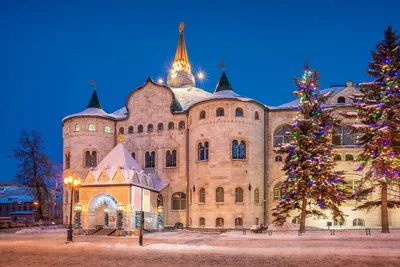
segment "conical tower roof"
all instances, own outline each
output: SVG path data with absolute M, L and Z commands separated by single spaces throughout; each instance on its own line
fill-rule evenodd
M 218 83 L 214 92 L 215 93 L 223 91 L 228 91 L 226 90 L 233 91 L 232 87 L 229 81 L 225 72 L 224 70 L 223 72 Z
M 180 36 L 178 41 L 178 45 L 177 47 L 175 56 L 174 61 L 181 61 L 189 63 L 188 55 L 183 32 L 183 27 L 181 23 L 180 30 Z M 189 66 L 190 68 L 190 63 Z
M 183 87 L 188 85 L 195 86 L 195 79 L 191 72 L 191 65 L 189 61 L 183 30 L 184 30 L 184 24 L 183 21 L 180 25 L 179 30 L 180 34 L 174 60 L 172 64 L 170 72 L 169 71 L 167 82 L 168 86 L 178 88 Z
M 95 108 L 102 109 L 100 101 L 97 94 L 96 89 L 93 92 L 93 93 L 88 104 L 87 108 Z

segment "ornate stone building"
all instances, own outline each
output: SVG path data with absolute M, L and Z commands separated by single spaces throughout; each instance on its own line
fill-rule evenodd
M 152 226 L 202 228 L 249 228 L 253 225 L 270 223 L 272 219 L 270 212 L 280 198 L 279 184 L 283 179 L 282 158 L 274 152 L 274 147 L 283 142 L 288 142 L 286 126 L 296 116 L 295 101 L 276 107 L 267 106 L 255 100 L 240 96 L 233 89 L 224 71 L 214 92 L 210 93 L 196 87 L 195 78 L 192 74 L 185 43 L 182 23 L 175 58 L 168 76 L 167 85 L 156 83 L 150 78 L 141 86 L 133 90 L 127 97 L 125 106 L 111 114 L 103 111 L 95 89 L 86 110 L 63 118 L 64 158 L 64 174 L 80 176 L 83 181 L 77 200 L 82 206 L 82 226 L 86 229 L 94 229 L 96 225 L 104 224 L 104 211 L 114 214 L 118 204 L 124 209 L 124 228 L 130 230 L 137 226 L 135 212 L 144 209 L 148 214 L 148 224 L 155 215 L 159 223 Z M 361 174 L 354 172 L 357 159 L 354 136 L 350 135 L 346 126 L 334 130 L 332 138 L 342 158 L 337 158 L 338 168 L 346 171 L 349 190 L 353 190 Z M 324 91 L 336 90 L 327 105 L 336 108 L 337 116 L 341 110 L 353 109 L 349 96 L 358 91 L 351 81 L 344 86 L 331 87 Z M 349 202 L 344 208 L 349 215 L 347 223 L 341 227 L 366 226 L 373 227 L 380 225 L 379 210 L 368 213 L 351 211 L 355 203 Z M 308 218 L 307 225 L 326 226 L 329 219 L 316 221 Z M 65 191 L 64 214 L 68 214 L 70 199 Z M 400 226 L 393 217 L 400 215 L 390 212 L 391 226 Z M 123 140 L 117 145 L 117 139 L 123 135 Z M 66 215 L 64 222 L 69 221 Z

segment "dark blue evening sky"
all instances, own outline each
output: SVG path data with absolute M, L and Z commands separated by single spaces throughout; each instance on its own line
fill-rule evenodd
M 104 110 L 110 113 L 122 107 L 130 91 L 144 83 L 149 75 L 153 78 L 166 77 L 168 68 L 173 58 L 179 36 L 178 27 L 181 21 L 186 22 L 185 37 L 190 60 L 194 70 L 204 69 L 209 76 L 206 82 L 198 83 L 198 87 L 213 91 L 221 72 L 217 67 L 220 60 L 224 57 L 228 76 L 235 91 L 242 95 L 256 99 L 268 105 L 277 105 L 293 100 L 292 92 L 295 88 L 292 77 L 301 75 L 304 63 L 307 59 L 312 67 L 319 70 L 321 78 L 321 88 L 327 88 L 331 83 L 343 84 L 350 79 L 357 83 L 369 79 L 365 72 L 368 63 L 371 59 L 370 51 L 383 37 L 383 32 L 389 24 L 400 31 L 399 9 L 400 1 L 392 1 L 389 6 L 382 1 L 313 1 L 227 1 L 56 1 L 2 1 L 0 3 L 0 108 L 1 120 L 0 143 L 1 151 L 0 155 L 1 181 L 11 181 L 16 171 L 16 161 L 9 157 L 22 129 L 34 129 L 40 132 L 45 140 L 46 152 L 56 162 L 62 162 L 61 120 L 64 116 L 84 110 L 93 91 L 88 83 L 93 77 L 97 79 L 99 96 Z

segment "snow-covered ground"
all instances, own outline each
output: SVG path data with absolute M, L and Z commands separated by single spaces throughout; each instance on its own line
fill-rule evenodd
M 23 229 L 14 234 L 0 232 L 0 266 L 53 266 L 201 266 L 308 266 L 312 267 L 317 266 L 400 266 L 400 230 L 394 230 L 389 234 L 381 234 L 378 229 L 371 231 L 371 236 L 366 236 L 364 230 L 353 230 L 337 231 L 335 236 L 331 236 L 329 231 L 310 231 L 299 237 L 296 230 L 280 231 L 273 232 L 272 236 L 265 234 L 255 234 L 247 231 L 245 236 L 242 231 L 233 231 L 222 234 L 190 232 L 186 230 L 171 232 L 146 234 L 144 238 L 145 247 L 138 247 L 138 237 L 74 236 L 74 243 L 66 243 L 66 230 L 61 228 L 47 227 L 49 228 Z

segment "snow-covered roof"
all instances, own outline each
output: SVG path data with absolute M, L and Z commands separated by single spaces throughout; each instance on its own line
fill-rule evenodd
M 83 185 L 99 185 L 126 184 L 130 184 L 149 189 L 159 191 L 168 185 L 167 183 L 163 183 L 155 174 L 146 174 L 144 170 L 141 169 L 139 165 L 131 155 L 123 143 L 120 143 L 110 151 L 107 155 L 93 170 L 89 170 L 88 176 L 87 176 Z M 120 172 L 124 178 L 124 182 L 118 181 L 114 181 L 113 179 L 117 172 Z M 109 179 L 105 181 L 99 179 L 104 171 L 105 171 Z M 94 179 L 94 182 L 87 178 L 92 175 Z
M 275 107 L 268 106 L 268 108 L 273 110 L 286 109 L 291 109 L 298 106 L 299 104 L 298 99 L 297 99 L 290 102 L 283 104 L 279 106 Z M 334 90 L 334 92 L 331 97 L 335 96 L 336 95 L 346 88 L 346 86 L 336 86 L 332 87 L 321 90 L 320 91 L 321 94 L 326 94 L 333 90 Z M 340 106 L 351 106 L 351 104 L 340 104 Z M 334 106 L 337 104 L 331 104 L 328 106 Z M 325 104 L 321 106 L 327 106 L 329 105 Z
M 170 88 L 173 92 L 183 111 L 187 110 L 190 106 L 212 95 L 212 94 L 199 88 L 194 87 L 190 86 L 183 86 L 185 87 L 177 88 Z
M 100 171 L 104 168 L 109 169 L 113 167 L 118 167 L 118 166 L 126 170 L 130 169 L 134 169 L 140 171 L 141 171 L 141 168 L 133 158 L 123 143 L 120 143 L 112 149 L 106 156 L 94 169 L 94 171 Z
M 4 204 L 16 202 L 32 202 L 34 201 L 34 197 L 30 194 L 28 190 L 15 184 L 13 185 L 4 185 L 4 186 L 0 184 L 0 203 Z
M 84 110 L 78 113 L 77 113 L 64 117 L 62 121 L 64 121 L 67 119 L 74 117 L 88 116 L 89 117 L 101 117 L 111 119 L 116 119 L 115 115 L 106 113 L 104 110 L 97 108 L 88 108 Z M 120 110 L 116 111 L 117 112 Z

